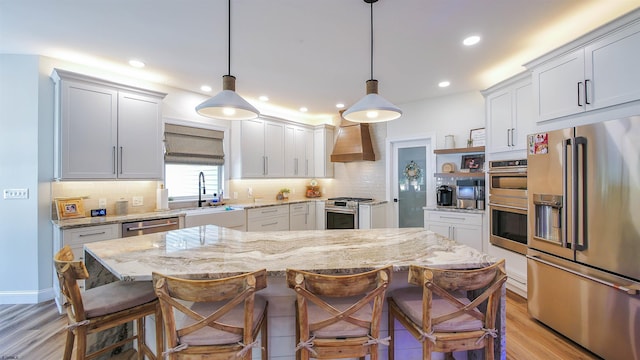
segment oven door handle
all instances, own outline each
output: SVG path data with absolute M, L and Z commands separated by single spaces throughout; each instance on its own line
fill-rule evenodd
M 517 210 L 526 211 L 529 209 L 513 206 L 491 203 L 487 204 L 490 206 L 503 208 Z
M 334 213 L 347 214 L 356 214 L 356 210 L 354 209 L 345 209 L 329 208 L 325 208 L 325 212 L 329 213 L 330 212 Z

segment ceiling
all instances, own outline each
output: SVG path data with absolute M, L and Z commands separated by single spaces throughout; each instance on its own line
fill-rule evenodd
M 523 70 L 523 64 L 639 6 L 636 0 L 381 0 L 374 4 L 374 77 L 379 80 L 379 93 L 396 105 L 461 92 L 484 89 Z M 0 53 L 19 54 L 38 54 L 95 67 L 204 94 L 199 86 L 209 84 L 214 94 L 221 90 L 222 78 L 227 72 L 227 1 L 223 0 L 91 0 L 0 0 Z M 231 73 L 237 77 L 236 91 L 260 109 L 271 106 L 293 109 L 308 107 L 308 113 L 299 116 L 309 118 L 336 115 L 336 103 L 352 104 L 365 95 L 365 81 L 370 78 L 370 7 L 362 0 L 232 0 Z M 479 34 L 482 40 L 476 46 L 466 47 L 461 44 L 464 37 Z M 133 70 L 126 64 L 133 57 L 146 63 L 144 70 Z M 452 82 L 448 88 L 439 88 L 438 83 L 444 80 Z M 256 100 L 262 95 L 270 97 L 267 105 Z

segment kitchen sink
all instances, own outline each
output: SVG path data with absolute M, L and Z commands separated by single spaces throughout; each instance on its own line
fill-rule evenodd
M 185 227 L 189 227 L 205 225 L 215 225 L 245 231 L 245 216 L 244 209 L 240 208 L 234 208 L 230 206 L 220 206 L 210 207 L 193 208 L 184 210 L 185 214 Z

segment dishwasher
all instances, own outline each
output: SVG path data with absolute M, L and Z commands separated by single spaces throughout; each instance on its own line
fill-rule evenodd
M 172 230 L 179 229 L 179 217 L 173 217 L 171 218 L 159 219 L 131 222 L 122 223 L 122 238 L 134 236 L 154 233 L 167 231 Z

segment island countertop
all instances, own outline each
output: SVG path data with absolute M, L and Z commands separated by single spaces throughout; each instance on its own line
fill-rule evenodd
M 395 271 L 406 271 L 411 263 L 436 267 L 464 269 L 482 267 L 497 261 L 493 257 L 422 228 L 401 228 L 358 230 L 333 230 L 270 232 L 243 232 L 210 225 L 127 238 L 103 241 L 85 244 L 85 250 L 119 279 L 138 281 L 151 280 L 151 272 L 157 272 L 177 276 L 196 276 L 205 274 L 209 276 L 222 277 L 265 268 L 270 276 L 283 277 L 287 268 L 293 268 L 330 274 L 340 274 L 355 273 L 382 267 L 391 264 Z

